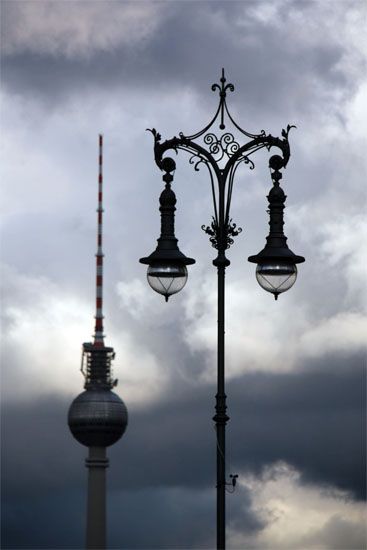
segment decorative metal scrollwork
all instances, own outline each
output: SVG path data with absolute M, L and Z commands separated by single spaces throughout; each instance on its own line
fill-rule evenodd
M 242 231 L 242 227 L 237 227 L 237 223 L 232 223 L 232 219 L 231 218 L 227 224 L 226 228 L 227 250 L 234 242 L 233 237 L 235 237 L 239 235 Z
M 243 162 L 248 165 L 249 165 L 250 170 L 253 170 L 255 167 L 255 165 L 253 161 L 246 155 L 243 155 L 239 158 L 238 163 Z
M 242 232 L 242 228 L 237 226 L 231 219 L 225 224 L 224 228 L 223 241 L 224 249 L 228 249 L 234 242 L 233 237 L 237 236 Z M 220 246 L 220 240 L 219 227 L 216 220 L 213 216 L 210 226 L 201 225 L 201 229 L 211 237 L 209 239 L 213 247 L 219 250 Z
M 289 125 L 288 123 L 286 131 L 285 129 L 282 129 L 282 130 L 281 134 L 283 138 L 287 141 L 288 141 L 288 136 L 290 129 L 294 128 L 298 128 L 297 127 L 296 125 Z
M 240 146 L 235 140 L 234 135 L 228 132 L 218 138 L 214 133 L 209 133 L 204 136 L 204 143 L 209 146 L 209 151 L 213 156 L 216 162 L 221 161 L 225 155 L 229 158 L 238 150 Z
M 159 143 L 161 139 L 161 135 L 155 128 L 149 129 L 151 128 L 148 128 L 145 130 L 151 132 L 154 137 L 154 139 L 155 143 Z
M 195 172 L 200 170 L 199 167 L 200 164 L 203 163 L 207 164 L 208 160 L 203 157 L 198 154 L 199 153 L 194 153 L 189 159 L 189 164 L 194 165 Z
M 209 240 L 214 248 L 218 249 L 218 241 L 219 237 L 218 233 L 219 233 L 218 229 L 218 224 L 215 218 L 213 217 L 212 216 L 212 221 L 210 226 L 205 226 L 205 224 L 201 226 L 201 229 L 210 236 Z

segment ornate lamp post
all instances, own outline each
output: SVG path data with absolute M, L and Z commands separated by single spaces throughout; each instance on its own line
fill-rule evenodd
M 288 135 L 292 125 L 281 131 L 282 138 L 274 137 L 263 130 L 258 134 L 252 134 L 242 129 L 233 119 L 228 109 L 226 101 L 227 91 L 234 91 L 234 84 L 227 83 L 223 69 L 219 84 L 213 84 L 212 91 L 219 90 L 219 104 L 215 115 L 205 128 L 189 137 L 181 133 L 177 137 L 161 142 L 161 135 L 154 129 L 150 130 L 154 137 L 154 152 L 156 165 L 164 174 L 165 187 L 160 197 L 161 233 L 156 250 L 150 256 L 140 259 L 141 263 L 149 265 L 147 275 L 150 286 L 168 300 L 169 296 L 180 291 L 187 282 L 187 265 L 195 263 L 194 259 L 186 257 L 178 248 L 174 230 L 174 217 L 176 198 L 171 186 L 176 165 L 174 159 L 163 155 L 171 149 L 177 154 L 179 149 L 191 154 L 189 161 L 197 171 L 202 163 L 206 166 L 210 176 L 214 213 L 211 225 L 201 227 L 210 237 L 211 244 L 218 252 L 212 264 L 217 268 L 218 286 L 217 384 L 215 423 L 217 436 L 216 454 L 217 462 L 217 549 L 225 550 L 225 496 L 226 484 L 225 443 L 225 428 L 228 420 L 225 389 L 225 271 L 230 262 L 226 256 L 226 250 L 234 243 L 233 238 L 241 232 L 230 216 L 230 211 L 235 173 L 241 163 L 247 164 L 253 170 L 254 164 L 250 157 L 254 152 L 263 148 L 269 150 L 275 146 L 280 153 L 270 157 L 269 164 L 273 186 L 268 195 L 270 222 L 270 230 L 265 247 L 257 254 L 247 259 L 256 264 L 256 278 L 261 287 L 273 294 L 276 300 L 278 295 L 292 287 L 297 277 L 297 264 L 304 262 L 304 258 L 293 253 L 287 246 L 287 239 L 283 231 L 283 214 L 286 197 L 280 185 L 282 176 L 281 169 L 285 168 L 290 157 Z M 235 132 L 248 140 L 241 146 L 232 133 L 224 132 L 218 136 L 210 130 L 218 119 L 220 130 L 225 130 L 226 117 L 232 123 Z M 234 485 L 237 476 L 233 476 L 230 485 Z

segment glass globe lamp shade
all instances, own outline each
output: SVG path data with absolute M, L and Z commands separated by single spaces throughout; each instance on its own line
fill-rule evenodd
M 265 290 L 273 294 L 276 300 L 277 300 L 279 294 L 289 290 L 295 283 L 297 276 L 297 268 L 295 264 L 269 263 L 258 264 L 256 270 L 256 278 L 260 286 Z
M 179 292 L 186 284 L 188 276 L 186 265 L 182 264 L 173 264 L 164 263 L 158 264 L 149 265 L 147 272 L 147 276 L 148 282 L 152 289 L 165 297 L 165 301 L 167 302 L 169 297 L 170 296 Z

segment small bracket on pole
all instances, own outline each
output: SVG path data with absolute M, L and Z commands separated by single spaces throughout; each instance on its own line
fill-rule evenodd
M 238 474 L 232 475 L 234 474 L 230 474 L 230 476 L 229 476 L 231 479 L 231 483 L 233 487 L 234 488 L 235 488 L 238 476 Z
M 225 482 L 225 485 L 231 487 L 231 490 L 227 489 L 226 488 L 227 492 L 232 493 L 230 494 L 234 493 L 237 481 L 238 476 L 239 478 L 238 474 L 230 474 L 230 482 Z

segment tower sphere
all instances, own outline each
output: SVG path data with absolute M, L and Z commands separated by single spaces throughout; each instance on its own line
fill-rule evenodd
M 128 421 L 127 409 L 121 398 L 109 389 L 90 389 L 83 392 L 76 397 L 69 408 L 68 417 L 68 425 L 73 435 L 78 442 L 88 447 L 95 446 L 107 447 L 119 440 L 125 431 Z

